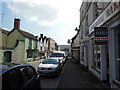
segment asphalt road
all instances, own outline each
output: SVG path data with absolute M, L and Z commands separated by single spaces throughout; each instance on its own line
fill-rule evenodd
M 59 81 L 61 78 L 62 74 L 64 70 L 64 68 L 65 64 L 63 67 L 63 70 L 59 76 L 41 76 L 41 82 L 40 80 L 42 89 L 47 88 L 57 88 Z M 28 63 L 32 65 L 34 68 L 35 66 L 36 71 L 39 65 L 42 60 L 38 60 L 40 61 L 28 62 Z
M 47 89 L 52 88 L 52 89 L 55 88 L 53 89 L 66 88 L 105 88 L 98 82 L 97 81 L 97 80 L 87 72 L 85 72 L 81 67 L 80 69 L 80 64 L 76 64 L 72 62 L 70 58 L 69 58 L 64 65 L 63 68 L 62 72 L 61 72 L 60 76 L 56 77 L 58 76 L 53 77 L 49 76 L 47 77 L 45 76 L 41 76 L 41 85 L 42 89 L 49 88 Z M 38 64 L 39 66 L 40 61 L 36 61 L 31 63 L 29 64 L 32 64 L 37 70 Z

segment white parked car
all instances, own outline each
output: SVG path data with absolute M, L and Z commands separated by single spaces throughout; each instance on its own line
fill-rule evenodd
M 57 58 L 61 60 L 63 64 L 64 62 L 65 64 L 66 58 L 66 53 L 63 51 L 53 51 L 51 54 L 52 59 L 53 58 Z
M 60 59 L 56 58 L 50 58 L 46 59 L 42 62 L 40 63 L 38 69 L 37 70 L 40 75 L 58 75 L 58 77 L 61 71 L 62 71 L 62 67 Z

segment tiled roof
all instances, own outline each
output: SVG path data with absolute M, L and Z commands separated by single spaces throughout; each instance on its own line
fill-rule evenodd
M 25 31 L 19 29 L 18 31 L 24 36 L 27 37 L 34 39 L 37 39 L 36 36 L 35 36 L 32 34 Z M 8 34 L 9 32 L 9 34 L 15 30 L 13 29 L 12 31 L 8 31 L 0 28 L 0 31 L 2 31 L 2 33 Z
M 18 29 L 20 30 L 17 29 L 23 36 L 37 40 L 35 39 L 37 39 L 36 36 L 35 36 L 32 34 L 25 31 Z M 14 29 L 8 33 L 8 35 L 14 31 L 16 29 Z
M 0 31 L 3 31 L 1 32 L 7 34 L 11 31 L 8 31 L 4 29 L 1 29 L 0 27 Z
M 18 30 L 20 33 L 26 37 L 27 37 L 34 39 L 38 39 L 32 34 L 22 30 Z

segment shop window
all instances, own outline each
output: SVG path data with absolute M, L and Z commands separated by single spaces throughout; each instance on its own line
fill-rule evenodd
M 117 36 L 117 41 L 116 39 L 117 43 L 117 49 L 116 47 L 117 51 L 117 55 L 116 53 L 117 56 L 116 61 L 116 78 L 119 82 L 120 80 L 120 31 L 118 29 Z
M 100 62 L 101 64 L 101 55 L 100 46 L 98 45 L 94 45 L 94 53 L 93 66 L 94 67 L 98 69 L 102 68 L 101 67 Z

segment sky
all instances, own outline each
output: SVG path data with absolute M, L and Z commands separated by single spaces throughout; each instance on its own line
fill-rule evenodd
M 13 29 L 14 23 L 14 18 L 18 18 L 21 20 L 20 23 L 20 29 L 28 32 L 31 33 L 36 36 L 40 36 L 40 34 L 43 34 L 45 36 L 50 37 L 55 40 L 58 45 L 67 45 L 67 40 L 73 38 L 77 32 L 76 33 L 75 28 L 79 26 L 80 20 L 80 12 L 79 12 L 82 1 L 83 0 L 4 0 L 4 2 L 0 0 L 0 27 L 4 29 L 6 29 L 10 31 Z

